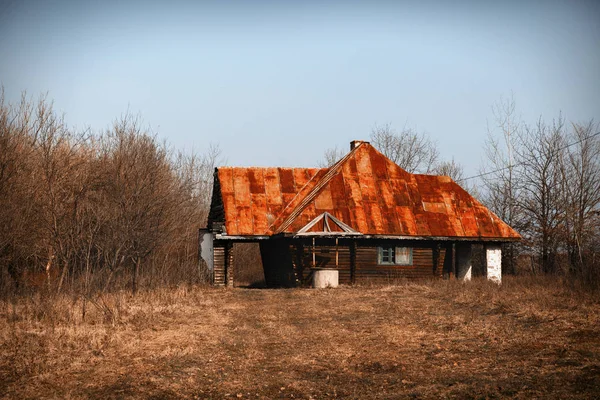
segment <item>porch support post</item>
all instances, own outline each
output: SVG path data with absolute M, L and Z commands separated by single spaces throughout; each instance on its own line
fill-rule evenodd
M 336 269 L 339 265 L 339 246 L 338 239 L 337 236 L 335 240 L 336 248 Z
M 432 274 L 435 275 L 438 273 L 439 264 L 440 258 L 440 245 L 438 244 L 434 244 L 432 248 L 432 257 L 433 261 Z
M 452 249 L 451 247 L 452 255 L 452 274 L 453 278 L 457 279 L 457 274 L 456 255 L 456 243 L 452 243 Z
M 356 279 L 356 243 L 355 241 L 351 239 L 349 244 L 350 258 L 350 276 L 351 284 L 354 284 Z
M 315 239 L 313 236 L 312 241 L 312 268 L 314 269 L 316 266 L 316 262 L 315 245 Z
M 502 271 L 501 265 L 502 263 L 501 244 L 486 244 L 486 269 L 488 281 L 489 280 L 493 281 L 499 284 L 501 283 Z
M 304 246 L 303 242 L 300 241 L 296 246 L 296 273 L 299 283 L 299 285 L 302 285 L 304 281 L 304 270 L 303 272 L 304 267 L 303 263 L 304 253 Z

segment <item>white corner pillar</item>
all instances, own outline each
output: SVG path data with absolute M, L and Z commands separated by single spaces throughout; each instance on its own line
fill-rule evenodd
M 490 280 L 500 284 L 502 279 L 501 266 L 502 259 L 501 250 L 501 245 L 497 244 L 486 244 L 486 254 L 487 276 L 488 280 Z
M 471 243 L 457 243 L 456 248 L 457 275 L 457 278 L 464 281 L 470 281 L 472 277 L 472 268 Z

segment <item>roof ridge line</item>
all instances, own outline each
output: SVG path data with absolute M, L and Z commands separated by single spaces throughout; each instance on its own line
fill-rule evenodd
M 338 173 L 340 168 L 345 162 L 348 159 L 365 143 L 363 142 L 354 148 L 335 164 L 329 168 L 329 169 L 321 179 L 305 197 L 300 203 L 288 216 L 274 232 L 275 233 L 280 233 L 289 227 L 297 217 L 308 205 L 316 196 L 325 185 Z

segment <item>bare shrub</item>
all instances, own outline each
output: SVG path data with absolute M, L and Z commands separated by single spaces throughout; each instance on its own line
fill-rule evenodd
M 142 286 L 170 285 L 182 282 L 199 283 L 205 276 L 198 270 L 197 253 L 197 231 L 205 222 L 209 205 L 213 170 L 220 157 L 219 147 L 210 146 L 205 154 L 182 154 L 174 152 L 147 129 L 143 128 L 140 119 L 130 115 L 121 116 L 107 131 L 96 134 L 87 131 L 77 132 L 67 126 L 44 96 L 34 103 L 25 94 L 17 105 L 6 103 L 2 94 L 0 98 L 0 282 L 3 295 L 28 294 L 41 290 L 58 293 L 65 291 L 76 293 L 87 299 L 95 292 L 128 288 L 134 293 Z

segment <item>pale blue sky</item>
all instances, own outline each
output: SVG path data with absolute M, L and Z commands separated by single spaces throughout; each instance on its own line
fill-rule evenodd
M 0 79 L 9 100 L 16 100 L 23 89 L 34 96 L 46 91 L 70 124 L 102 130 L 126 110 L 140 114 L 146 124 L 176 148 L 203 151 L 209 142 L 218 143 L 230 165 L 284 166 L 316 166 L 326 148 L 336 146 L 346 149 L 351 139 L 367 139 L 373 125 L 389 123 L 400 129 L 405 125 L 427 133 L 438 142 L 443 157 L 463 163 L 467 175 L 476 173 L 482 159 L 487 120 L 492 122 L 491 104 L 513 92 L 520 112 L 526 121 L 556 117 L 561 110 L 569 121 L 600 119 L 600 3 L 575 1 L 499 2 L 356 2 L 226 1 L 222 2 L 12 1 L 0 1 Z

